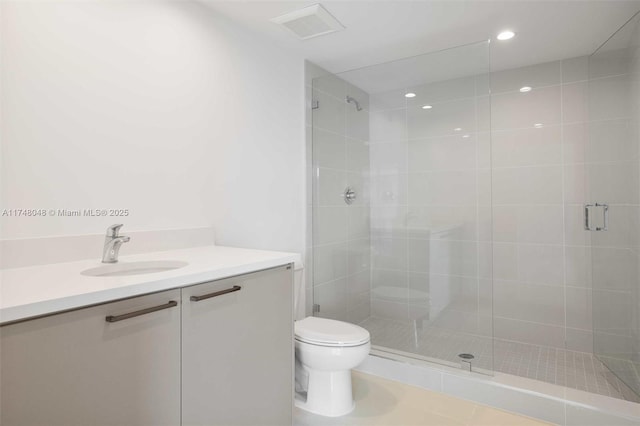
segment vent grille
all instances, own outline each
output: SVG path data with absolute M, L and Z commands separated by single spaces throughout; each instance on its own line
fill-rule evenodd
M 338 21 L 320 4 L 316 4 L 272 19 L 271 21 L 283 26 L 294 34 L 300 39 L 304 40 L 342 30 L 346 28 Z

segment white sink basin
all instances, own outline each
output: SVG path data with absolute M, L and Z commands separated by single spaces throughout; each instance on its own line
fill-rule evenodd
M 99 277 L 107 277 L 124 276 L 146 274 L 164 272 L 181 268 L 188 265 L 188 263 L 181 261 L 161 260 L 159 261 L 119 262 L 114 264 L 107 264 L 97 267 L 88 269 L 81 272 L 81 275 Z

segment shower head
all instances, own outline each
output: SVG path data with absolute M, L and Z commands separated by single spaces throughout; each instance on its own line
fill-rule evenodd
M 362 108 L 359 103 L 356 99 L 352 97 L 347 95 L 346 98 L 346 102 L 349 103 L 354 103 L 358 112 L 362 110 Z

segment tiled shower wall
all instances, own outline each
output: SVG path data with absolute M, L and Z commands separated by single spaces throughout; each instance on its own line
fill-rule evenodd
M 307 154 L 309 175 L 308 180 L 308 202 L 312 217 L 308 216 L 308 241 L 313 241 L 307 251 L 310 255 L 307 261 L 307 299 L 320 306 L 320 316 L 358 323 L 370 316 L 370 244 L 369 231 L 370 225 L 368 176 L 369 172 L 369 149 L 368 142 L 369 122 L 368 95 L 356 87 L 314 65 L 307 62 Z M 356 199 L 350 206 L 345 203 L 343 195 L 348 186 L 356 192 Z M 363 110 L 358 111 L 355 105 L 344 101 L 347 95 L 356 98 Z M 318 104 L 312 107 L 311 99 Z M 308 304 L 308 314 L 311 308 Z
M 363 318 L 371 308 L 374 315 L 410 318 L 409 310 L 385 303 L 384 298 L 371 295 L 372 306 L 366 303 L 367 236 L 364 229 L 372 222 L 373 268 L 373 289 L 383 282 L 398 282 L 397 277 L 385 277 L 385 271 L 403 269 L 394 267 L 399 262 L 408 266 L 405 278 L 411 288 L 425 276 L 415 258 L 430 247 L 417 247 L 424 239 L 419 238 L 420 221 L 426 217 L 424 206 L 412 206 L 413 215 L 401 214 L 398 209 L 409 205 L 404 197 L 415 198 L 421 190 L 426 200 L 438 193 L 451 199 L 446 203 L 456 207 L 439 213 L 432 209 L 431 218 L 461 223 L 450 240 L 465 240 L 464 234 L 473 233 L 474 251 L 451 246 L 451 242 L 435 241 L 460 253 L 431 263 L 438 269 L 447 261 L 459 262 L 445 267 L 460 271 L 445 276 L 465 276 L 465 268 L 477 268 L 474 277 L 490 277 L 491 272 L 480 274 L 482 268 L 491 268 L 491 256 L 482 258 L 481 242 L 490 240 L 482 231 L 493 220 L 493 304 L 495 337 L 533 344 L 591 352 L 593 340 L 588 235 L 583 229 L 583 204 L 585 200 L 585 145 L 587 138 L 587 57 L 581 57 L 492 73 L 491 121 L 492 141 L 489 149 L 480 129 L 474 129 L 463 141 L 464 129 L 450 134 L 430 134 L 415 138 L 422 144 L 412 146 L 412 154 L 408 155 L 409 143 L 392 144 L 407 137 L 393 132 L 393 116 L 381 121 L 376 117 L 380 110 L 398 110 L 398 128 L 409 129 L 403 97 L 397 97 L 403 105 L 383 105 L 372 94 L 370 118 L 371 146 L 367 148 L 364 128 L 358 130 L 355 138 L 347 138 L 348 114 L 355 114 L 355 109 L 341 102 L 343 82 L 336 85 L 338 78 L 319 88 L 320 115 L 323 101 L 336 107 L 335 115 L 322 118 L 326 123 L 316 136 L 318 142 L 328 142 L 315 150 L 334 146 L 339 157 L 316 152 L 314 157 L 325 163 L 309 171 L 326 169 L 328 185 L 318 189 L 317 212 L 339 226 L 317 223 L 322 241 L 313 241 L 319 271 L 310 272 L 311 259 L 307 259 L 307 269 L 316 279 L 316 302 L 340 314 L 336 317 L 347 319 L 351 302 L 360 307 L 351 314 L 355 318 Z M 491 153 L 491 202 L 479 203 L 477 211 L 464 202 L 466 192 L 465 173 L 489 163 L 481 152 Z M 421 123 L 422 130 L 459 128 L 460 110 L 421 111 L 414 105 L 416 113 L 433 113 L 434 120 Z M 358 206 L 344 207 L 340 197 L 347 179 L 363 188 Z M 422 186 L 411 174 L 444 173 L 451 173 L 440 188 Z M 479 295 L 489 292 L 479 279 L 465 297 L 455 300 L 463 313 L 468 299 L 480 303 Z M 370 156 L 372 218 L 367 215 L 367 188 L 365 159 Z M 482 196 L 481 187 L 488 188 L 489 174 L 474 173 L 474 196 Z M 347 276 L 357 279 L 359 295 L 347 298 Z M 461 82 L 442 91 L 449 100 L 468 86 Z M 349 163 L 349 150 L 360 150 L 361 169 Z M 464 314 L 450 317 L 461 331 L 473 329 L 464 324 Z M 465 286 L 457 277 L 452 284 L 462 296 Z M 308 121 L 308 147 L 310 153 L 312 124 Z M 524 94 L 518 90 L 526 85 L 533 88 Z M 309 274 L 307 300 L 312 299 Z M 407 228 L 417 232 L 407 238 Z M 308 100 L 312 95 L 308 79 Z M 359 93 L 358 97 L 366 100 L 367 94 Z M 326 162 L 338 161 L 325 168 Z M 354 117 L 362 123 L 364 116 Z M 351 250 L 360 245 L 364 250 Z
M 494 330 L 496 338 L 587 352 L 592 352 L 591 290 L 588 269 L 588 233 L 583 230 L 583 204 L 585 200 L 585 148 L 587 140 L 587 57 L 582 57 L 492 73 L 492 172 L 494 263 Z M 532 91 L 520 92 L 524 86 L 532 87 Z

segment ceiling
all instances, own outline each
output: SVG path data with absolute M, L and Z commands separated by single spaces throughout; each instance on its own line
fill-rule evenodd
M 282 47 L 295 52 L 332 72 L 339 72 L 493 38 L 499 31 L 509 28 L 518 34 L 511 41 L 491 43 L 491 67 L 494 71 L 589 54 L 595 50 L 640 9 L 640 0 L 573 1 L 559 0 L 531 1 L 510 0 L 496 1 L 458 1 L 324 0 L 320 2 L 347 28 L 342 31 L 307 40 L 299 40 L 282 27 L 271 22 L 271 18 L 319 2 L 302 0 L 292 1 L 201 0 L 211 8 L 260 36 L 271 40 Z

